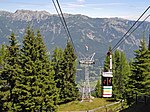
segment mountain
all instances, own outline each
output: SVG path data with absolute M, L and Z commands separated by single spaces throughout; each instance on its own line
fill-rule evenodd
M 96 67 L 102 65 L 104 56 L 107 52 L 109 46 L 114 46 L 133 24 L 135 21 L 123 19 L 121 18 L 90 18 L 90 17 L 78 14 L 76 15 L 68 14 L 64 14 L 65 19 L 67 23 L 69 30 L 75 46 L 78 57 L 82 59 L 83 55 L 87 56 L 90 55 L 95 52 Z M 55 47 L 58 46 L 64 48 L 66 44 L 68 38 L 67 37 L 64 29 L 60 21 L 60 20 L 59 16 L 55 14 L 51 14 L 45 11 L 39 11 L 21 10 L 17 10 L 17 11 L 13 13 L 5 11 L 0 11 L 0 44 L 4 43 L 8 44 L 8 37 L 11 33 L 12 31 L 16 34 L 17 38 L 21 44 L 27 25 L 29 24 L 36 30 L 40 29 L 42 35 L 49 51 L 52 52 Z M 134 57 L 133 56 L 133 50 L 137 49 L 138 44 L 139 46 L 140 39 L 142 38 L 144 31 L 146 35 L 146 40 L 148 40 L 148 35 L 150 28 L 150 22 L 145 22 L 133 33 L 129 37 L 119 48 L 121 50 L 125 52 L 126 52 L 128 58 Z M 139 21 L 138 23 L 135 27 L 140 23 Z

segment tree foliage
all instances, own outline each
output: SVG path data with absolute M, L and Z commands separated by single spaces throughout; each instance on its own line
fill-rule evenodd
M 0 47 L 0 69 L 1 69 L 4 63 L 4 61 L 6 54 L 6 48 L 4 44 L 3 43 Z
M 50 56 L 47 51 L 46 47 L 44 44 L 43 39 L 39 31 L 35 34 L 33 30 L 28 26 L 23 40 L 23 44 L 21 50 L 15 37 L 14 33 L 12 33 L 9 39 L 9 45 L 5 48 L 3 44 L 0 50 L 0 107 L 0 111 L 21 112 L 27 112 L 36 111 L 40 112 L 47 111 L 56 111 L 58 103 L 64 103 L 78 99 L 79 93 L 76 82 L 75 83 L 76 77 L 76 62 L 77 56 L 76 56 L 72 45 L 70 41 L 68 42 L 66 47 L 64 50 L 56 48 L 52 57 L 52 61 L 50 60 Z
M 128 78 L 130 74 L 130 68 L 129 63 L 128 63 L 124 53 L 118 50 L 116 50 L 114 54 L 114 59 L 115 65 L 114 63 L 113 78 L 113 94 L 116 100 L 117 99 L 125 99 L 127 90 L 128 83 L 129 79 Z
M 131 84 L 132 90 L 135 94 L 136 93 L 140 94 L 145 92 L 146 90 L 146 78 L 148 74 L 144 72 L 148 71 L 147 70 L 147 66 L 148 68 L 147 64 L 148 64 L 146 60 L 148 59 L 146 59 L 147 49 L 146 44 L 144 39 L 143 37 L 143 41 L 142 39 L 140 43 L 139 49 L 135 51 L 135 56 L 134 60 L 132 64 L 132 74 L 130 78 L 131 78 Z
M 47 54 L 46 48 L 43 41 L 39 30 L 36 37 L 33 31 L 29 26 L 26 31 L 26 34 L 23 41 L 23 46 L 21 50 L 21 66 L 23 71 L 23 75 L 20 76 L 18 81 L 18 85 L 16 91 L 15 91 L 18 95 L 18 101 L 16 105 L 18 108 L 18 110 L 31 111 L 37 111 L 48 110 L 50 111 L 55 110 L 57 102 L 57 89 L 55 85 L 54 78 L 54 72 L 50 62 L 49 58 Z
M 76 77 L 76 58 L 77 58 L 74 52 L 73 46 L 72 46 L 71 42 L 68 42 L 66 47 L 63 52 L 61 49 L 56 48 L 54 51 L 52 58 L 52 60 L 55 72 L 55 80 L 57 84 L 57 88 L 59 88 L 59 103 L 65 103 L 71 101 L 72 101 L 78 98 L 79 94 L 79 93 L 76 82 L 75 83 Z
M 5 52 L 7 52 L 5 56 L 4 63 L 2 67 L 1 74 L 0 72 L 1 78 L 0 76 L 1 80 L 1 104 L 2 106 L 1 111 L 13 111 L 15 107 L 14 106 L 16 98 L 15 97 L 14 90 L 16 86 L 16 82 L 17 78 L 22 72 L 21 73 L 21 68 L 19 64 L 19 60 L 20 52 L 19 46 L 15 36 L 14 33 L 12 33 L 9 39 L 9 44 L 6 49 L 7 51 Z
M 95 97 L 100 98 L 102 96 L 101 91 L 101 89 L 100 80 L 98 80 L 96 85 L 95 88 Z
M 127 99 L 129 104 L 132 104 L 130 103 L 134 102 L 135 96 L 135 94 L 139 95 L 143 94 L 148 95 L 150 95 L 149 88 L 150 90 L 150 62 L 149 64 L 150 60 L 150 56 L 149 45 L 150 43 L 149 43 L 147 48 L 145 38 L 143 35 L 143 39 L 140 42 L 139 49 L 135 50 L 135 57 L 130 65 L 131 67 L 131 75 L 129 76 L 128 93 L 128 99 Z
M 2 47 L 0 51 L 0 67 L 1 65 L 0 74 L 0 111 L 6 111 L 15 112 L 19 111 L 23 112 L 40 111 L 38 112 L 47 111 L 56 111 L 57 104 L 58 100 L 58 90 L 56 86 L 56 84 L 54 80 L 54 70 L 52 65 L 48 54 L 39 30 L 35 36 L 34 31 L 29 27 L 28 27 L 26 31 L 26 33 L 24 37 L 22 49 L 20 50 L 18 43 L 15 37 L 14 33 L 11 34 L 9 43 L 11 43 L 6 47 L 6 51 L 2 45 Z
M 113 55 L 112 53 L 112 63 L 113 67 L 112 65 L 113 79 L 113 96 L 116 100 L 120 99 L 124 99 L 126 97 L 127 87 L 128 81 L 128 77 L 130 74 L 130 67 L 124 53 L 118 50 L 117 49 Z M 109 57 L 110 59 L 109 55 L 107 55 L 104 63 L 104 72 L 109 72 Z M 111 46 L 109 49 L 109 52 L 111 52 Z

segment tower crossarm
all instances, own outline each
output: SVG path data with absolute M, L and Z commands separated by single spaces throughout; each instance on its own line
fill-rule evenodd
M 81 64 L 88 64 L 86 65 L 94 64 L 95 63 L 93 58 L 94 58 L 95 53 L 94 53 L 87 58 L 86 57 L 81 59 L 79 62 Z

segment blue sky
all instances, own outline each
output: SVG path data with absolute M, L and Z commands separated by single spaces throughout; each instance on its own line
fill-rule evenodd
M 139 17 L 150 4 L 150 0 L 59 0 L 60 3 L 63 11 L 64 13 L 79 14 L 86 15 L 92 17 L 96 17 L 100 18 L 105 17 L 117 17 L 135 20 Z M 14 12 L 18 9 L 37 10 L 45 10 L 49 12 L 49 13 L 56 14 L 56 12 L 52 3 L 52 0 L 0 0 L 0 10 L 4 10 L 12 12 Z M 146 18 L 146 15 L 150 14 L 150 8 L 149 10 L 145 16 Z

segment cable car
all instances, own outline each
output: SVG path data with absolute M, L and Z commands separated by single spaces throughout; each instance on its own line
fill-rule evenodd
M 112 72 L 103 72 L 102 77 L 102 96 L 105 97 L 112 97 L 112 76 L 113 78 Z

